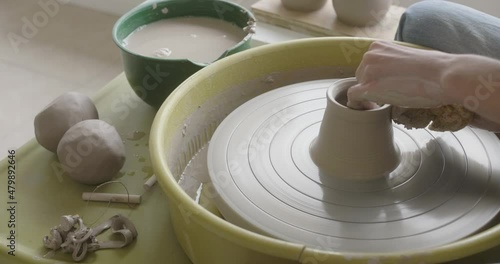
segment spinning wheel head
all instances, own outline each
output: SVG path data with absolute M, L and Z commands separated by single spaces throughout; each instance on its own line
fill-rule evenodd
M 215 201 L 220 211 L 228 221 L 253 231 L 289 241 L 338 252 L 389 252 L 425 249 L 453 242 L 472 234 L 490 222 L 500 210 L 500 164 L 491 161 L 500 159 L 500 144 L 493 134 L 468 128 L 454 133 L 433 132 L 425 129 L 407 130 L 390 122 L 389 105 L 368 111 L 351 110 L 342 105 L 342 92 L 352 84 L 352 80 L 342 80 L 330 88 L 335 80 L 319 80 L 286 86 L 254 98 L 238 108 L 221 123 L 211 140 L 207 160 L 211 181 L 219 195 Z

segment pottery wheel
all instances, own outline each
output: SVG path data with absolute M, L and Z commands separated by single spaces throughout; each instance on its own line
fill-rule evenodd
M 291 85 L 268 92 L 249 101 L 230 114 L 217 129 L 209 146 L 208 163 L 211 180 L 219 196 L 215 201 L 220 211 L 227 220 L 246 229 L 288 241 L 295 242 L 320 249 L 341 252 L 388 252 L 423 249 L 442 245 L 467 237 L 489 224 L 500 210 L 500 145 L 497 138 L 491 133 L 469 128 L 453 133 L 440 133 L 423 129 L 409 130 L 394 124 L 394 137 L 401 159 L 399 166 L 385 178 L 367 181 L 354 181 L 322 175 L 309 154 L 310 145 L 318 134 L 326 105 L 326 90 L 336 80 L 320 80 Z

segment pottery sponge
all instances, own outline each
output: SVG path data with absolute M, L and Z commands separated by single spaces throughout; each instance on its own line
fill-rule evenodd
M 440 107 L 427 109 L 404 108 L 393 106 L 392 111 L 392 117 L 395 122 L 404 125 L 407 129 L 416 128 L 426 128 L 430 123 L 429 129 L 436 131 L 457 131 L 468 125 L 474 119 L 474 113 L 466 109 L 460 105 L 445 105 Z

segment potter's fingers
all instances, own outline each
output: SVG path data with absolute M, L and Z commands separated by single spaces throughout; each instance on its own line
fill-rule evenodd
M 381 46 L 375 50 L 370 50 L 365 53 L 356 71 L 355 75 L 359 83 L 365 83 L 378 78 L 378 76 L 383 70 L 386 66 L 380 63 L 384 60 L 384 57 L 386 56 L 379 54 L 384 52 L 380 49 L 386 49 L 385 46 Z M 376 41 L 369 47 L 377 47 Z M 379 44 L 382 45 L 384 44 Z
M 347 108 L 348 107 L 352 109 L 359 110 L 364 110 L 364 108 L 363 101 L 354 101 L 348 100 L 347 104 Z
M 379 91 L 376 82 L 372 82 L 368 84 L 359 84 L 352 87 L 348 90 L 348 102 L 350 102 L 356 106 L 361 107 L 366 110 L 371 109 L 377 108 L 382 105 L 386 104 L 402 106 L 405 106 L 405 101 L 398 97 L 393 97 L 385 91 Z M 353 103 L 357 101 L 359 103 Z
M 363 56 L 363 57 L 356 71 L 355 76 L 359 84 L 360 83 L 361 83 L 369 81 L 367 78 L 366 73 L 367 73 L 367 69 L 371 64 L 372 63 L 370 59 L 370 52 L 366 52 Z
M 369 101 L 365 101 L 364 100 L 363 105 L 365 109 L 365 110 L 369 110 L 376 109 L 380 107 L 377 103 Z
M 353 86 L 348 90 L 348 99 L 347 106 L 350 108 L 360 110 L 367 110 L 374 109 L 378 107 L 378 105 L 374 103 L 367 100 L 364 96 L 366 94 L 364 86 L 360 84 Z
M 392 43 L 387 41 L 375 41 L 370 45 L 369 50 L 370 51 L 385 51 L 390 49 L 396 46 Z
M 382 48 L 386 46 L 386 43 L 384 41 L 380 41 L 376 40 L 377 41 L 373 41 L 370 45 L 368 51 L 369 51 Z
M 400 43 L 391 42 L 387 41 L 377 41 L 373 43 L 370 49 L 370 50 L 374 50 L 379 51 L 383 54 L 396 53 L 394 52 L 401 54 L 412 54 L 416 52 L 422 51 L 422 49 L 417 48 L 403 45 Z
M 356 71 L 355 76 L 358 82 L 359 83 L 360 83 L 364 82 L 364 78 L 365 68 L 366 68 L 364 60 L 362 60 Z
M 348 107 L 355 110 L 370 110 L 378 108 L 379 106 L 375 103 L 368 101 L 348 101 L 347 104 Z
M 347 92 L 348 101 L 355 102 L 359 102 L 366 101 L 366 96 L 369 86 L 365 85 L 360 83 L 349 88 Z

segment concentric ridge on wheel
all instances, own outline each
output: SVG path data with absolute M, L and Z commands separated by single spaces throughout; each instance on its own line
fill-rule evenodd
M 312 141 L 317 137 L 326 104 L 325 94 L 327 89 L 335 80 L 320 80 L 291 85 L 266 93 L 251 100 L 234 111 L 220 125 L 211 140 L 208 156 L 208 164 L 211 180 L 220 197 L 216 199 L 217 206 L 227 220 L 250 230 L 289 241 L 320 248 L 329 245 L 326 250 L 345 252 L 392 252 L 434 247 L 452 242 L 473 234 L 491 221 L 500 210 L 500 166 L 498 162 L 500 155 L 500 145 L 497 138 L 491 133 L 469 128 L 453 133 L 439 133 L 423 129 L 409 130 L 394 124 L 394 139 L 400 155 L 400 164 L 387 177 L 369 181 L 355 181 L 323 175 L 310 157 L 309 150 Z

